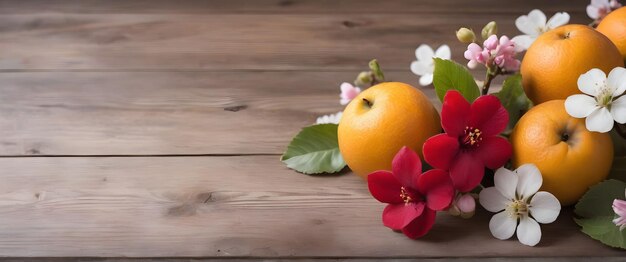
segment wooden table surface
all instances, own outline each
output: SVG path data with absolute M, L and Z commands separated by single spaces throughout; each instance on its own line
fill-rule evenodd
M 346 259 L 487 257 L 604 257 L 618 261 L 624 252 L 604 246 L 582 234 L 571 218 L 571 210 L 565 210 L 556 223 L 542 226 L 544 238 L 536 248 L 525 247 L 515 240 L 501 241 L 493 238 L 488 229 L 489 214 L 481 210 L 471 221 L 441 214 L 429 236 L 415 242 L 382 226 L 381 217 L 383 206 L 371 197 L 364 182 L 350 173 L 325 177 L 302 175 L 286 168 L 278 159 L 293 135 L 320 115 L 339 111 L 338 86 L 366 68 L 369 58 L 378 58 L 390 79 L 417 85 L 417 78 L 408 69 L 416 47 L 423 42 L 431 45 L 450 44 L 455 59 L 463 63 L 464 46 L 456 41 L 454 31 L 462 25 L 479 29 L 488 21 L 497 20 L 502 33 L 515 36 L 514 19 L 538 7 L 550 15 L 558 11 L 570 12 L 573 22 L 589 23 L 584 10 L 588 0 L 472 1 L 437 0 L 407 1 L 258 0 L 254 1 L 232 0 L 196 1 L 53 0 L 49 1 L 0 1 L 0 253 L 0 257 L 16 258 L 125 257 L 152 258 L 317 258 Z M 432 97 L 431 86 L 422 89 Z

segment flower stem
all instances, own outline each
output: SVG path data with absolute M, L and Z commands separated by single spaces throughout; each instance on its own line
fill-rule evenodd
M 495 71 L 489 68 L 487 71 L 484 83 L 482 89 L 482 95 L 487 95 L 492 81 L 495 77 L 501 73 L 502 73 L 502 70 L 498 67 L 496 67 Z
M 375 75 L 372 72 L 371 77 L 370 87 L 378 84 L 382 82 L 378 80 L 380 79 L 377 79 Z

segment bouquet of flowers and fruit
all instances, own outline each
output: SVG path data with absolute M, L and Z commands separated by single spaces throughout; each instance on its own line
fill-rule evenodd
M 442 103 L 440 113 L 421 91 L 407 84 L 387 81 L 376 59 L 370 62 L 368 71 L 360 73 L 354 83 L 341 83 L 340 103 L 347 106 L 341 113 L 319 117 L 316 124 L 305 128 L 293 139 L 281 160 L 289 167 L 305 174 L 335 173 L 347 167 L 365 180 L 373 197 L 386 205 L 382 217 L 383 224 L 391 229 L 401 231 L 411 239 L 426 235 L 435 223 L 436 212 L 446 211 L 452 215 L 469 218 L 475 213 L 476 201 L 486 210 L 495 213 L 488 224 L 494 238 L 509 239 L 515 234 L 522 244 L 533 246 L 540 242 L 541 235 L 540 224 L 552 223 L 558 217 L 562 206 L 575 205 L 574 219 L 587 235 L 613 247 L 626 248 L 626 167 L 626 51 L 626 9 L 614 0 L 592 0 L 586 12 L 594 21 L 589 25 L 568 24 L 570 17 L 566 12 L 557 13 L 549 19 L 538 9 L 515 20 L 515 25 L 524 34 L 513 37 L 498 36 L 497 23 L 489 22 L 478 35 L 468 28 L 460 28 L 456 34 L 459 41 L 468 44 L 464 55 L 469 69 L 484 68 L 486 75 L 482 81 L 477 81 L 465 66 L 450 60 L 451 50 L 446 44 L 434 50 L 426 45 L 418 46 L 410 70 L 417 75 L 421 86 L 433 85 L 437 96 Z M 496 92 L 490 92 L 490 87 L 501 75 L 504 80 Z M 524 52 L 523 60 L 517 59 Z

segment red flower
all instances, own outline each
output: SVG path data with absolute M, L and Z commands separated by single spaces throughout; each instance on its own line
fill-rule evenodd
M 454 190 L 448 174 L 444 170 L 432 169 L 422 174 L 422 165 L 419 156 L 409 148 L 403 147 L 396 155 L 392 162 L 392 172 L 386 171 L 377 171 L 368 175 L 368 186 L 371 193 L 378 201 L 389 204 L 383 211 L 383 224 L 391 229 L 400 230 L 410 238 L 415 239 L 425 235 L 432 227 L 435 220 L 436 212 L 448 208 L 454 196 Z
M 484 168 L 496 169 L 503 166 L 513 153 L 510 143 L 504 138 L 498 136 L 506 127 L 509 120 L 508 114 L 497 97 L 490 95 L 480 96 L 471 105 L 456 89 L 446 92 L 443 103 L 441 121 L 445 133 L 431 137 L 424 144 L 423 149 L 424 159 L 433 167 L 449 171 L 454 186 L 458 191 L 467 192 L 479 185 L 484 174 Z

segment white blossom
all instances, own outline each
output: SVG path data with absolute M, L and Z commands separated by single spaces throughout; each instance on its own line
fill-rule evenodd
M 495 186 L 484 189 L 479 193 L 479 202 L 486 209 L 491 212 L 499 212 L 490 219 L 489 227 L 491 232 L 494 237 L 502 240 L 509 239 L 516 232 L 518 240 L 524 245 L 533 246 L 539 243 L 541 236 L 541 230 L 538 222 L 545 224 L 554 222 L 560 213 L 561 205 L 554 195 L 545 191 L 537 192 L 541 186 L 543 181 L 541 174 L 537 167 L 533 164 L 526 164 L 513 171 L 503 168 L 498 169 L 494 176 Z
M 422 86 L 426 86 L 429 85 L 433 82 L 434 64 L 433 58 L 450 59 L 451 57 L 451 51 L 448 45 L 441 45 L 435 52 L 429 45 L 423 44 L 416 49 L 415 53 L 417 60 L 412 62 L 410 66 L 411 71 L 415 74 L 421 76 L 418 83 Z
M 512 38 L 512 41 L 516 43 L 516 47 L 518 51 L 522 51 L 528 49 L 532 43 L 536 40 L 538 36 L 548 31 L 568 23 L 570 19 L 570 15 L 565 12 L 560 12 L 553 15 L 550 19 L 546 21 L 546 15 L 541 10 L 535 9 L 530 11 L 528 15 L 523 15 L 517 18 L 515 22 L 516 26 L 524 35 L 519 35 Z

